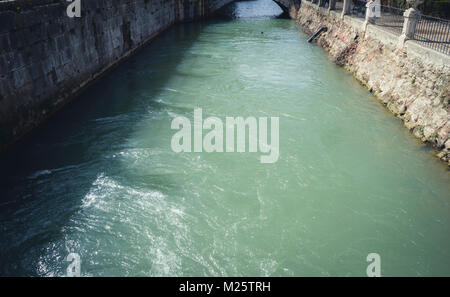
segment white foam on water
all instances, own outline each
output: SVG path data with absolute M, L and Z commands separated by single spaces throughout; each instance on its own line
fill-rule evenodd
M 82 200 L 82 208 L 87 208 L 93 206 L 99 206 L 99 204 L 104 202 L 103 199 L 107 198 L 114 190 L 119 189 L 123 189 L 123 186 L 121 185 L 113 179 L 108 177 L 104 173 L 100 173 L 92 184 L 92 187 Z

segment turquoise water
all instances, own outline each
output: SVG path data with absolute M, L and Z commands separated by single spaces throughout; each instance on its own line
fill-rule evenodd
M 419 142 L 361 86 L 348 74 L 331 63 L 319 47 L 306 43 L 307 38 L 292 20 L 265 17 L 252 17 L 179 25 L 165 32 L 136 55 L 91 87 L 4 158 L 1 165 L 0 236 L 0 275 L 65 275 L 67 264 L 65 257 L 72 252 L 80 254 L 82 276 L 366 276 L 366 256 L 373 251 L 381 256 L 381 275 L 450 275 L 450 179 L 447 168 L 434 157 L 432 152 Z M 276 116 L 280 119 L 280 157 L 275 164 L 260 164 L 258 153 L 173 153 L 170 144 L 174 130 L 170 129 L 172 119 L 178 115 L 193 119 L 193 108 L 203 108 L 203 117 Z M 266 10 L 279 13 L 269 0 L 236 3 L 237 16 L 267 15 Z

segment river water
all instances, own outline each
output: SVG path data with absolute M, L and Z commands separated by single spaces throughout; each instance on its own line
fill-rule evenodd
M 81 260 L 81 275 L 92 276 L 365 276 L 369 252 L 381 255 L 381 275 L 450 275 L 450 179 L 447 168 L 436 159 L 431 151 L 421 144 L 370 94 L 348 74 L 328 61 L 325 52 L 316 45 L 306 43 L 307 38 L 292 20 L 267 17 L 281 12 L 270 0 L 238 2 L 231 9 L 238 18 L 179 25 L 165 32 L 134 56 L 91 87 L 34 133 L 1 162 L 0 239 L 0 275 L 66 275 L 68 253 L 77 253 Z M 192 119 L 194 108 L 202 108 L 204 117 L 280 117 L 280 154 L 277 163 L 261 164 L 258 153 L 176 153 L 171 150 L 171 121 L 176 115 Z

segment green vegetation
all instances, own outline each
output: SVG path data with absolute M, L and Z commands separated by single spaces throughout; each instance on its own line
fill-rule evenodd
M 446 19 L 450 19 L 450 0 L 425 0 L 425 2 L 418 7 L 421 12 L 427 15 L 429 15 Z
M 418 126 L 417 129 L 421 136 L 424 137 L 424 126 Z

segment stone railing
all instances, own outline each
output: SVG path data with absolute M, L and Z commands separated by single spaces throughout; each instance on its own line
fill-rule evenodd
M 405 11 L 400 9 L 381 5 L 373 0 L 365 3 L 365 9 L 361 5 L 356 6 L 352 0 L 344 0 L 340 1 L 334 0 L 306 0 L 306 4 L 314 6 L 323 11 L 333 11 L 338 13 L 342 19 L 346 16 L 360 18 L 364 20 L 362 30 L 365 33 L 369 24 L 376 25 L 385 29 L 398 36 L 398 48 L 404 48 L 406 40 L 415 40 L 419 42 L 423 45 L 446 55 L 450 55 L 450 21 L 441 19 L 433 18 L 422 14 L 415 8 L 410 8 Z M 338 10 L 336 3 L 340 3 Z M 361 0 L 360 3 L 364 4 Z
M 376 14 L 371 2 L 363 7 L 353 7 L 342 17 L 341 11 L 344 3 L 340 1 L 335 2 L 337 10 L 327 9 L 326 3 L 323 7 L 304 1 L 298 14 L 297 22 L 307 34 L 312 34 L 324 25 L 329 29 L 317 38 L 317 44 L 323 47 L 337 65 L 344 67 L 350 72 L 378 98 L 393 114 L 402 119 L 403 123 L 417 138 L 434 146 L 440 159 L 450 164 L 450 92 L 450 55 L 428 45 L 424 46 L 418 37 L 426 39 L 434 38 L 444 40 L 440 43 L 443 47 L 448 44 L 442 36 L 447 31 L 438 26 L 435 19 L 430 19 L 435 23 L 431 26 L 423 26 L 423 16 L 417 14 L 416 10 L 401 11 L 388 9 L 384 11 L 381 5 L 375 9 L 381 9 L 381 16 Z M 361 10 L 365 12 L 361 17 Z

